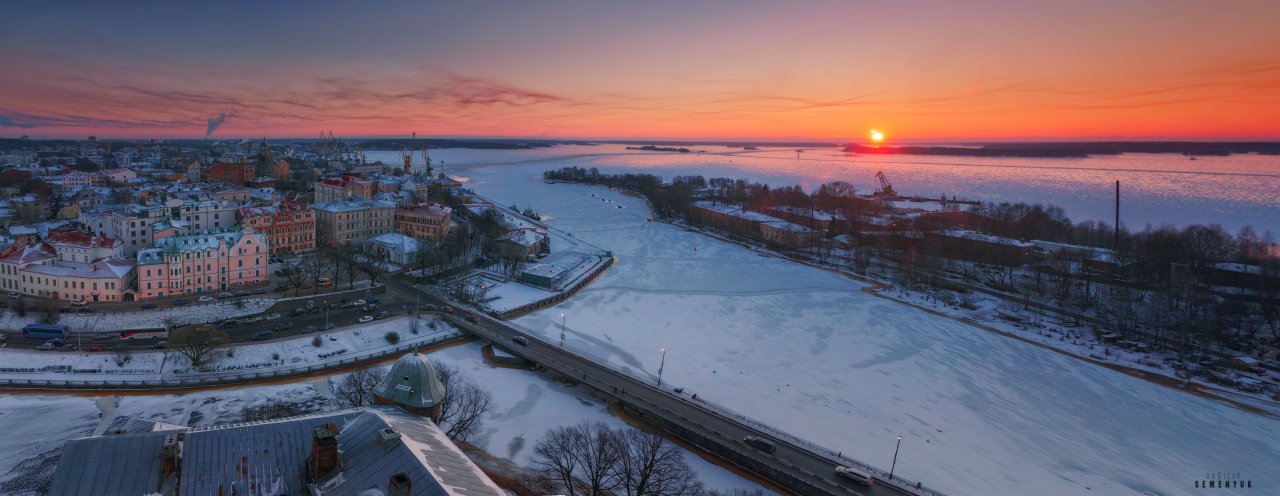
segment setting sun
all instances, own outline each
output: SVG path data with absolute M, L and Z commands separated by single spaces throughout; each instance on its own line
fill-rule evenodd
M 870 141 L 878 143 L 883 141 L 885 136 L 882 132 L 872 129 L 869 133 Z

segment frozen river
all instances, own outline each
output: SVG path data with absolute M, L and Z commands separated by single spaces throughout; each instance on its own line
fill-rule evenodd
M 638 373 L 656 375 L 664 346 L 667 350 L 663 380 L 783 430 L 888 469 L 898 434 L 904 437 L 896 471 L 951 494 L 1198 494 L 1193 483 L 1210 472 L 1238 473 L 1264 492 L 1280 487 L 1280 422 L 1188 395 L 864 293 L 864 285 L 839 275 L 765 256 L 665 224 L 647 221 L 643 202 L 606 189 L 564 184 L 548 185 L 535 178 L 544 170 L 570 165 L 588 165 L 594 158 L 557 158 L 547 150 L 544 162 L 470 167 L 454 172 L 469 179 L 474 190 L 503 203 L 530 207 L 551 218 L 550 224 L 618 255 L 618 263 L 577 296 L 560 305 L 520 318 L 517 323 L 558 340 L 562 313 L 567 315 L 568 345 Z

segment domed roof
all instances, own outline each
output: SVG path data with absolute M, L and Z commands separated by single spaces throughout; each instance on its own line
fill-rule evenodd
M 445 392 L 444 385 L 440 382 L 437 369 L 428 357 L 415 352 L 401 357 L 392 366 L 388 374 L 381 382 L 375 391 L 375 395 L 383 399 L 397 404 L 416 409 L 431 408 L 443 399 Z

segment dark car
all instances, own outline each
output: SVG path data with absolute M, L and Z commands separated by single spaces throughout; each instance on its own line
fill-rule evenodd
M 79 308 L 78 312 L 83 313 L 94 313 L 95 309 L 91 307 L 86 306 Z
M 480 320 L 477 316 L 473 315 L 472 315 L 467 317 L 467 320 L 475 324 L 480 324 Z
M 251 290 L 251 293 L 257 295 L 264 294 L 269 291 L 266 290 L 268 289 L 262 288 L 258 288 Z
M 313 325 L 311 325 L 304 327 L 301 331 L 301 333 L 305 334 L 309 334 L 317 332 L 318 330 L 317 326 Z
M 215 325 L 219 328 L 230 328 L 239 325 L 239 322 L 236 320 L 226 320 L 219 322 Z
M 216 298 L 220 300 L 229 299 L 233 297 L 234 296 L 230 293 L 226 292 L 222 292 L 217 295 Z
M 419 310 L 426 311 L 435 311 L 436 309 L 435 305 L 431 304 L 426 304 L 419 307 Z
M 379 320 L 387 318 L 390 314 L 386 311 L 382 311 L 373 316 L 375 320 Z
M 375 305 L 371 304 L 367 304 L 362 307 L 362 311 L 365 312 L 369 312 L 376 309 L 378 307 Z
M 235 297 L 243 297 L 248 296 L 252 294 L 247 291 L 237 291 L 233 293 Z
M 319 326 L 319 329 L 324 330 L 330 330 L 335 328 L 336 326 L 334 323 L 330 322 L 326 323 Z
M 455 312 L 454 311 L 453 307 L 449 306 L 444 306 L 444 312 L 451 315 Z
M 58 312 L 63 313 L 69 313 L 74 312 L 74 308 L 69 306 L 63 306 L 65 307 L 60 307 L 58 308 Z
M 273 331 L 279 331 L 284 330 L 291 329 L 293 326 L 292 322 L 284 322 L 276 324 L 273 328 Z
M 140 306 L 140 308 L 146 310 L 153 309 L 157 308 L 157 305 L 153 303 L 145 303 Z
M 172 302 L 173 307 L 174 306 L 183 306 L 187 305 L 191 303 L 189 300 L 183 299 L 177 299 Z
M 98 333 L 93 336 L 92 340 L 97 341 L 103 341 L 110 340 L 114 335 L 106 333 Z
M 381 300 L 379 296 L 371 296 L 365 300 L 369 303 L 374 304 L 380 303 Z
M 522 346 L 528 346 L 528 342 L 526 338 L 522 336 L 516 336 L 512 338 L 512 341 Z
M 744 444 L 763 452 L 770 454 L 776 453 L 776 447 L 772 442 L 752 436 L 748 436 L 743 439 Z
M 268 340 L 272 339 L 273 335 L 273 331 L 261 331 L 254 334 L 252 338 L 254 340 Z

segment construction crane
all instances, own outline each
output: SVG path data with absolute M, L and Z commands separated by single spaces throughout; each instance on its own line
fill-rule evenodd
M 429 145 L 424 143 L 424 145 L 421 152 L 423 159 L 425 165 L 426 177 L 430 178 L 432 173 L 432 169 L 431 160 L 429 156 Z
M 404 165 L 404 173 L 408 175 L 411 171 L 411 164 L 414 148 L 414 144 L 416 141 L 416 131 L 412 135 L 410 144 L 406 147 L 402 145 L 400 152 Z
M 897 196 L 897 194 L 893 187 L 884 174 L 883 171 L 878 171 L 875 175 L 875 177 L 878 181 L 878 186 L 876 190 L 873 194 L 875 196 L 892 197 Z

